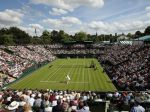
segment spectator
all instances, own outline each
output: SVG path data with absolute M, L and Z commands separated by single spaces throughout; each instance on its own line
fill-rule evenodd
M 130 112 L 145 112 L 145 109 L 141 106 L 139 101 L 136 100 L 134 106 L 132 107 Z

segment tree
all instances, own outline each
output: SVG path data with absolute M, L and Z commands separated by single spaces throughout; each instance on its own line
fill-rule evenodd
M 136 31 L 135 34 L 134 38 L 138 38 L 142 36 L 143 35 L 140 31 Z
M 53 43 L 59 43 L 60 39 L 59 41 L 59 32 L 55 30 L 54 29 L 51 33 L 51 38 Z
M 41 41 L 45 44 L 50 44 L 52 40 L 51 41 L 51 36 L 50 31 L 49 33 L 46 29 L 45 32 L 44 30 L 41 36 Z
M 13 45 L 14 43 L 13 39 L 13 35 L 7 34 L 5 34 L 1 36 L 0 39 L 0 44 L 7 45 Z
M 16 27 L 10 27 L 8 31 L 8 33 L 13 35 L 14 42 L 17 44 L 29 44 L 30 42 L 31 37 L 24 31 Z
M 73 41 L 72 40 L 68 34 L 66 32 L 63 36 L 62 40 L 60 41 L 64 43 L 65 43 L 69 41 Z
M 39 44 L 43 44 L 42 39 L 36 36 L 33 36 L 30 40 L 32 41 L 29 43 L 37 45 Z
M 145 29 L 144 34 L 145 35 L 150 35 L 150 26 L 149 26 Z
M 69 35 L 62 30 L 60 30 L 58 36 L 59 41 L 57 42 L 61 42 L 64 43 L 70 41 L 71 41 L 71 39 Z
M 81 31 L 81 32 L 76 33 L 75 36 L 75 40 L 80 42 L 83 41 L 87 40 L 87 34 L 86 33 Z
M 128 33 L 127 36 L 128 37 L 131 39 L 133 38 L 133 35 L 130 33 Z

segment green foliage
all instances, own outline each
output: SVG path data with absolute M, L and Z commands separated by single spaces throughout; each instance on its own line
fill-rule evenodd
M 75 41 L 79 42 L 88 41 L 98 42 L 105 41 L 116 42 L 117 40 L 117 34 L 116 32 L 114 36 L 111 34 L 107 35 L 101 34 L 102 35 L 97 35 L 97 33 L 93 35 L 89 34 L 85 34 L 87 33 L 82 31 L 75 33 L 75 35 L 70 35 L 62 30 L 58 31 L 54 30 L 51 32 L 46 31 L 48 30 L 43 31 L 42 35 L 40 37 L 36 36 L 30 36 L 29 34 L 22 30 L 16 27 L 10 27 L 9 29 L 5 28 L 0 29 L 0 44 L 8 45 L 12 45 L 14 44 L 18 45 L 27 44 L 42 44 L 59 43 L 65 43 L 71 41 Z M 150 26 L 149 26 L 145 29 L 144 33 L 140 32 L 141 31 L 136 31 L 135 34 L 128 33 L 127 36 L 131 38 L 129 39 L 136 38 L 146 35 L 150 35 Z
M 150 35 L 150 26 L 149 26 L 145 29 L 144 34 L 146 35 Z
M 50 31 L 49 33 L 46 29 L 45 32 L 44 30 L 41 36 L 41 40 L 43 43 L 44 44 L 50 44 L 51 42 L 52 41 Z
M 135 34 L 134 38 L 138 38 L 144 35 L 139 31 L 136 31 Z
M 127 37 L 129 37 L 130 40 L 131 38 L 132 40 L 133 36 L 130 32 L 129 34 L 128 32 Z
M 65 43 L 72 40 L 70 36 L 62 30 L 60 30 L 59 33 L 59 37 L 62 43 Z
M 24 31 L 23 31 L 20 29 L 16 27 L 10 27 L 9 30 L 9 34 L 12 34 L 15 42 L 17 44 L 29 44 L 30 42 L 30 36 Z
M 3 43 L 0 44 L 14 44 L 12 43 L 19 44 L 29 44 L 30 42 L 31 37 L 24 31 L 23 31 L 16 27 L 10 27 L 9 29 L 5 28 L 2 28 L 0 31 L 0 39 L 3 39 Z M 5 40 L 4 41 L 3 36 L 5 36 Z M 5 42 L 7 43 L 4 43 Z
M 35 45 L 39 44 L 43 44 L 41 38 L 40 38 L 36 36 L 33 37 L 29 40 L 31 40 L 31 44 L 35 44 Z
M 81 31 L 81 32 L 76 33 L 75 36 L 75 40 L 79 42 L 84 41 L 88 40 L 87 39 L 87 34 L 86 33 Z
M 59 36 L 59 32 L 55 30 L 54 29 L 51 33 L 51 38 L 53 43 L 59 43 L 60 41 Z
M 9 34 L 3 34 L 5 35 L 1 35 L 0 38 L 0 44 L 7 45 L 13 45 L 14 43 L 13 39 L 13 35 Z

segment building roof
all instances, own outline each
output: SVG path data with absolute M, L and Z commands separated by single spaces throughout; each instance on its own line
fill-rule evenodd
M 148 36 L 143 36 L 136 39 L 134 40 L 146 41 L 150 41 L 150 35 L 146 35 Z
M 124 35 L 122 35 L 118 37 L 118 40 L 128 40 L 130 38 Z

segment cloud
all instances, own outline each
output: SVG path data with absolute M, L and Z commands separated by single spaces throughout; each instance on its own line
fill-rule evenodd
M 0 12 L 0 24 L 6 26 L 11 26 L 20 24 L 22 21 L 22 19 L 24 15 L 16 11 L 8 9 L 5 10 Z
M 39 24 L 30 24 L 26 26 L 18 26 L 21 30 L 26 31 L 29 35 L 34 36 L 35 36 L 35 30 L 36 28 L 37 35 L 40 36 L 44 30 L 43 26 L 42 26 Z
M 44 29 L 42 28 L 44 27 L 39 24 L 29 24 L 29 26 L 35 29 Z
M 89 23 L 86 24 L 86 27 L 87 25 L 89 29 L 96 30 L 101 33 L 106 33 L 108 34 L 118 32 L 116 33 L 129 32 L 133 32 L 137 30 L 143 30 L 146 26 L 150 25 L 150 21 L 142 21 L 138 20 L 132 21 L 128 20 L 126 21 L 122 21 L 107 23 L 109 22 L 97 21 L 93 21 Z
M 150 13 L 147 13 L 147 17 L 150 17 Z
M 48 19 L 44 19 L 42 22 L 46 25 L 54 28 L 59 27 L 60 27 L 61 23 L 61 20 L 56 19 L 52 19 L 50 18 Z
M 74 17 L 66 16 L 68 17 L 62 17 L 61 20 L 63 24 L 81 24 L 81 22 L 78 18 Z
M 19 13 L 24 14 L 24 19 L 30 20 L 33 21 L 36 19 L 34 18 L 41 17 L 45 17 L 45 13 L 43 13 L 40 9 L 36 8 L 38 9 L 31 7 L 33 6 L 31 6 L 27 4 L 23 4 L 23 5 L 20 9 L 16 9 Z
M 78 18 L 74 17 L 66 16 L 68 17 L 62 17 L 59 19 L 54 19 L 48 18 L 50 19 L 45 19 L 42 21 L 44 24 L 49 26 L 53 28 L 57 28 L 62 29 L 63 28 L 64 29 L 66 27 L 71 27 L 73 25 L 81 25 L 82 23 Z
M 56 7 L 62 9 L 69 10 L 67 11 L 72 11 L 76 8 L 77 8 L 81 6 L 96 7 L 102 7 L 104 4 L 104 0 L 29 0 L 32 2 L 30 3 L 37 4 L 42 4 L 51 6 Z
M 107 23 L 105 23 L 101 21 L 93 21 L 89 23 L 88 26 L 92 29 L 97 30 L 101 29 L 106 30 L 108 26 Z
M 69 13 L 67 11 L 59 8 L 52 8 L 52 10 L 48 12 L 50 13 L 48 14 L 55 15 L 63 15 Z
M 150 11 L 150 6 L 148 6 L 144 9 L 147 11 Z

